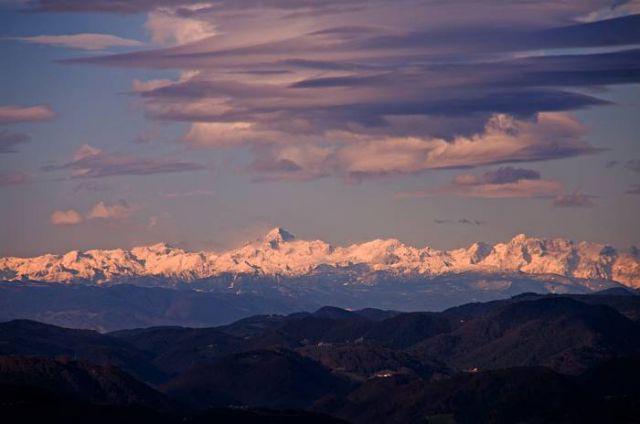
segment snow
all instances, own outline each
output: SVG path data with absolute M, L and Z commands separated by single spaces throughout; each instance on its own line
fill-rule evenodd
M 238 248 L 219 253 L 207 252 L 188 252 L 162 243 L 130 249 L 74 251 L 61 255 L 47 255 L 31 258 L 0 257 L 0 277 L 6 280 L 31 280 L 53 282 L 92 282 L 98 284 L 121 281 L 131 278 L 147 277 L 186 282 L 226 274 L 257 274 L 275 276 L 303 276 L 322 266 L 341 267 L 365 266 L 367 270 L 389 272 L 399 275 L 416 275 L 435 276 L 447 273 L 475 272 L 490 273 L 519 272 L 530 274 L 549 274 L 587 279 L 616 281 L 631 287 L 640 287 L 640 260 L 630 253 L 620 252 L 610 246 L 585 242 L 576 243 L 563 239 L 539 239 L 520 234 L 507 242 L 494 245 L 478 242 L 466 248 L 442 251 L 428 247 L 418 248 L 407 245 L 396 239 L 380 239 L 344 247 L 334 247 L 320 240 L 298 240 L 290 233 L 279 227 L 270 231 L 262 238 Z

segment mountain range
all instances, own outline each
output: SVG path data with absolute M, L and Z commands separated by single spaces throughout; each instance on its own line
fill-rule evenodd
M 440 312 L 403 312 L 373 309 L 349 310 L 326 306 L 314 311 L 280 315 L 256 315 L 222 326 L 202 328 L 167 326 L 129 329 L 106 333 L 59 327 L 28 320 L 16 320 L 0 323 L 0 405 L 4 413 L 28 419 L 63 419 L 134 422 L 187 423 L 214 422 L 279 422 L 424 423 L 636 423 L 640 412 L 640 296 L 628 291 L 610 290 L 604 293 L 585 295 L 547 295 L 525 294 L 498 301 L 466 304 Z
M 631 287 L 640 287 L 640 260 L 637 251 L 625 252 L 606 245 L 587 242 L 576 243 L 563 239 L 544 239 L 528 237 L 520 233 L 508 242 L 492 245 L 478 241 L 467 248 L 444 251 L 428 247 L 418 248 L 406 245 L 396 239 L 376 240 L 338 248 L 319 240 L 299 240 L 282 228 L 274 228 L 263 237 L 238 248 L 221 252 L 190 252 L 164 244 L 158 244 L 130 249 L 71 251 L 62 255 L 48 254 L 31 258 L 4 257 L 0 259 L 0 279 L 8 281 L 42 281 L 47 282 L 104 284 L 125 283 L 171 287 L 183 284 L 211 281 L 225 277 L 270 277 L 290 279 L 337 274 L 348 274 L 347 283 L 374 283 L 379 280 L 391 277 L 397 280 L 405 280 L 471 273 L 488 275 L 515 274 L 535 276 L 548 275 L 591 281 L 594 289 L 607 288 L 600 282 L 614 282 Z

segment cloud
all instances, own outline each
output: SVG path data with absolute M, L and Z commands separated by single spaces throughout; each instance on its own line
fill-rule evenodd
M 640 194 L 640 184 L 636 184 L 626 191 L 626 193 L 631 194 Z
M 451 184 L 436 188 L 413 192 L 403 192 L 398 194 L 399 197 L 423 197 L 446 196 L 483 198 L 546 198 L 558 195 L 562 190 L 562 184 L 553 180 L 542 180 L 539 172 L 533 170 L 506 166 L 479 175 L 463 174 L 456 176 Z
M 30 138 L 24 134 L 18 133 L 14 133 L 6 131 L 0 130 L 0 153 L 13 153 L 17 152 L 16 147 L 18 145 L 27 142 Z
M 457 224 L 470 225 L 479 226 L 485 224 L 481 221 L 476 219 L 461 218 L 457 220 L 445 219 L 434 219 L 434 223 L 442 225 L 445 224 Z
M 160 6 L 176 6 L 193 4 L 191 0 L 37 0 L 32 2 L 31 10 L 39 12 L 93 12 L 112 13 L 127 14 L 145 12 L 152 10 Z
M 540 180 L 541 176 L 539 172 L 534 170 L 521 168 L 516 168 L 509 166 L 501 167 L 495 170 L 488 171 L 478 176 L 476 175 L 463 174 L 455 177 L 454 181 L 456 185 L 465 186 L 473 185 L 471 186 L 490 184 L 496 184 L 498 185 L 512 183 L 516 183 L 522 180 Z
M 635 172 L 640 172 L 640 159 L 630 159 L 625 161 L 619 160 L 612 160 L 606 163 L 605 168 L 615 168 L 621 166 L 628 170 Z
M 101 201 L 96 204 L 86 216 L 87 219 L 121 219 L 126 217 L 130 215 L 131 209 L 127 203 L 123 201 L 116 204 L 110 205 L 107 204 L 103 201 Z
M 577 18 L 578 21 L 585 22 L 591 22 L 636 14 L 640 13 L 640 1 L 636 0 L 624 0 L 620 1 L 614 1 L 612 5 L 591 12 Z
M 91 192 L 103 192 L 111 190 L 111 186 L 107 184 L 93 180 L 84 180 L 79 182 L 74 186 L 73 191 L 74 194 L 79 193 L 84 191 Z
M 248 144 L 253 139 L 264 140 L 264 138 L 256 136 L 255 131 L 252 130 L 252 124 L 248 122 L 226 122 L 216 123 L 201 122 L 193 124 L 187 134 L 183 137 L 183 141 L 192 146 L 197 147 L 228 147 Z
M 469 137 L 457 137 L 451 140 L 440 139 L 408 138 L 390 138 L 382 140 L 350 143 L 336 154 L 346 173 L 362 177 L 380 175 L 415 173 L 431 169 L 460 168 L 514 162 L 542 161 L 595 153 L 599 151 L 582 140 L 584 129 L 580 123 L 569 115 L 558 113 L 540 113 L 535 121 L 518 120 L 506 115 L 495 115 L 486 124 L 483 132 Z
M 174 192 L 160 193 L 161 197 L 169 199 L 177 198 L 190 197 L 206 197 L 215 195 L 215 191 L 211 190 L 192 190 L 194 191 Z
M 122 200 L 113 204 L 109 204 L 103 201 L 97 203 L 83 216 L 81 213 L 74 209 L 62 210 L 54 211 L 50 217 L 50 222 L 55 225 L 73 225 L 81 223 L 87 220 L 117 220 L 129 217 L 134 210 L 124 201 Z
M 31 180 L 31 176 L 29 174 L 22 172 L 0 172 L 0 187 L 5 187 L 9 186 L 25 184 Z
M 23 37 L 12 37 L 6 38 L 33 44 L 49 45 L 54 46 L 85 50 L 102 50 L 114 47 L 139 47 L 145 44 L 136 40 L 128 39 L 108 34 L 80 33 L 82 34 L 62 35 L 43 35 Z
M 209 4 L 195 4 L 193 5 L 178 7 L 163 7 L 155 9 L 149 13 L 145 25 L 146 29 L 150 32 L 152 41 L 159 44 L 183 44 L 193 42 L 216 35 L 214 25 L 206 20 L 197 18 L 197 12 L 206 9 L 210 9 Z
M 633 159 L 625 162 L 624 167 L 625 165 L 625 168 L 635 172 L 640 172 L 640 159 Z
M 172 45 L 135 52 L 73 59 L 64 63 L 87 63 L 130 68 L 179 70 L 180 78 L 135 82 L 133 90 L 147 116 L 156 120 L 185 122 L 191 125 L 181 141 L 193 147 L 244 149 L 254 156 L 247 169 L 255 180 L 307 180 L 335 175 L 348 180 L 418 173 L 426 170 L 560 159 L 602 151 L 584 141 L 585 128 L 571 115 L 571 111 L 611 104 L 600 97 L 598 88 L 640 82 L 640 73 L 635 72 L 640 56 L 640 16 L 631 15 L 590 22 L 575 22 L 577 18 L 611 5 L 601 0 L 518 2 L 487 0 L 482 7 L 469 7 L 466 0 L 416 2 L 412 0 L 384 1 L 251 0 L 240 2 L 223 0 L 200 4 L 168 1 L 156 3 L 145 1 L 120 2 L 64 0 L 61 4 L 42 0 L 38 10 L 99 11 L 123 13 L 148 12 L 147 27 L 156 43 Z
M 85 144 L 74 155 L 71 161 L 61 165 L 52 165 L 44 167 L 45 171 L 72 170 L 72 178 L 98 178 L 122 175 L 133 175 L 137 176 L 202 170 L 206 166 L 193 162 L 170 159 L 149 159 L 121 153 L 109 153 Z
M 55 117 L 55 113 L 47 106 L 40 105 L 36 106 L 25 107 L 13 105 L 8 105 L 4 106 L 0 106 L 0 123 L 30 122 L 31 121 L 44 121 L 53 119 Z
M 507 163 L 543 161 L 596 153 L 602 150 L 590 145 L 583 140 L 584 128 L 573 116 L 563 113 L 541 113 L 533 120 L 520 120 L 501 114 L 492 116 L 485 125 L 482 131 L 470 136 L 459 136 L 451 139 L 414 137 L 377 137 L 345 131 L 325 132 L 322 142 L 295 142 L 301 139 L 288 139 L 283 136 L 278 144 L 254 147 L 256 158 L 249 168 L 250 172 L 259 175 L 256 180 L 304 180 L 336 175 L 349 180 L 357 180 L 395 175 L 415 174 L 429 170 L 456 168 L 466 168 Z M 519 192 L 524 195 L 527 189 L 547 192 L 558 187 L 556 183 L 546 181 L 532 182 L 522 182 L 512 181 L 512 196 Z M 514 174 L 521 171 L 506 169 L 495 175 L 487 175 L 482 178 L 516 178 Z M 503 184 L 500 188 L 506 190 L 507 186 Z
M 468 197 L 481 198 L 541 198 L 553 196 L 562 190 L 562 184 L 556 181 L 550 180 L 521 180 L 517 182 L 501 184 L 488 184 L 469 186 L 460 186 L 454 185 L 427 190 L 412 192 L 406 192 L 398 193 L 399 197 L 423 197 L 446 196 Z
M 74 225 L 83 222 L 83 216 L 74 209 L 70 209 L 68 210 L 58 210 L 53 212 L 50 217 L 50 222 L 55 225 Z
M 597 196 L 590 195 L 577 191 L 572 193 L 557 196 L 553 201 L 553 205 L 557 207 L 585 208 L 594 206 L 593 198 L 594 200 Z

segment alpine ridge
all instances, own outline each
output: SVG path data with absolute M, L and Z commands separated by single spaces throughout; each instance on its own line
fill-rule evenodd
M 507 242 L 494 245 L 478 242 L 466 248 L 444 251 L 428 247 L 418 248 L 406 245 L 395 239 L 379 239 L 343 247 L 335 247 L 321 240 L 299 240 L 282 228 L 274 228 L 263 237 L 238 248 L 222 252 L 190 252 L 161 243 L 130 249 L 71 251 L 63 255 L 48 254 L 30 258 L 6 257 L 0 259 L 0 279 L 7 281 L 31 281 L 106 284 L 157 280 L 170 285 L 177 282 L 185 283 L 228 275 L 287 277 L 291 278 L 337 271 L 350 271 L 356 279 L 374 273 L 385 273 L 397 277 L 430 277 L 463 273 L 497 274 L 510 273 L 533 275 L 551 275 L 598 281 L 611 281 L 635 288 L 640 287 L 640 260 L 636 251 L 626 252 L 607 245 L 587 242 L 576 243 L 563 239 L 545 239 L 528 237 L 521 233 Z

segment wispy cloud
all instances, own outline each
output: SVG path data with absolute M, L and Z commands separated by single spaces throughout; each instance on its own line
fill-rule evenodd
M 639 172 L 640 174 L 640 159 L 633 159 L 625 162 L 624 166 L 628 169 L 635 172 Z
M 98 178 L 121 175 L 133 175 L 137 176 L 202 170 L 206 166 L 193 162 L 171 159 L 158 159 L 142 158 L 128 154 L 120 153 L 109 153 L 85 144 L 74 155 L 72 161 L 59 165 L 51 165 L 44 167 L 45 171 L 72 170 L 72 178 Z
M 626 193 L 631 194 L 640 195 L 640 184 L 636 184 L 626 191 Z
M 456 220 L 448 219 L 434 219 L 434 223 L 442 225 L 445 224 L 457 224 L 468 225 L 479 226 L 484 224 L 485 223 L 481 221 L 476 219 L 461 218 Z
M 215 190 L 191 190 L 193 191 L 176 192 L 172 192 L 160 193 L 161 197 L 169 199 L 189 197 L 207 197 L 215 195 Z
M 19 185 L 24 184 L 32 180 L 29 174 L 22 172 L 0 172 L 0 187 Z
M 576 192 L 571 193 L 557 196 L 553 201 L 553 205 L 557 207 L 580 208 L 586 208 L 594 206 L 593 199 L 597 198 L 597 196 L 586 194 L 577 190 Z
M 616 168 L 621 166 L 625 169 L 635 172 L 640 172 L 640 159 L 631 159 L 627 160 L 612 160 L 606 163 L 605 167 L 610 169 L 611 168 Z
M 0 130 L 0 153 L 13 153 L 17 152 L 16 147 L 21 144 L 27 142 L 30 138 L 26 135 L 21 133 L 16 133 Z
M 32 106 L 4 105 L 6 106 L 0 106 L 0 123 L 30 122 L 31 121 L 44 121 L 53 119 L 56 115 L 50 107 L 42 105 Z
M 30 3 L 30 10 L 41 12 L 95 12 L 124 14 L 146 12 L 153 10 L 158 7 L 167 6 L 174 6 L 189 5 L 194 2 L 191 0 L 37 0 Z
M 136 40 L 128 39 L 109 34 L 79 33 L 81 34 L 61 35 L 43 35 L 19 37 L 8 37 L 7 39 L 19 41 L 34 44 L 48 45 L 75 49 L 88 50 L 102 50 L 114 47 L 139 47 L 145 44 Z

